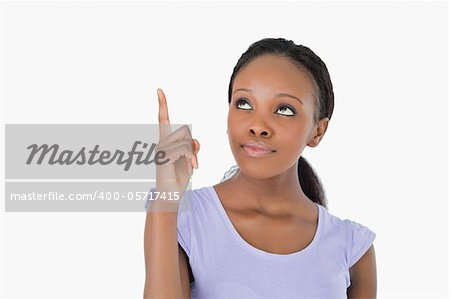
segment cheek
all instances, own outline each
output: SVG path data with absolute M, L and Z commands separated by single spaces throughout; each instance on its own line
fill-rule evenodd
M 227 126 L 229 131 L 232 126 L 233 126 L 234 122 L 234 117 L 232 112 L 233 111 L 229 111 L 227 117 Z M 229 109 L 231 110 L 231 108 Z
M 228 115 L 227 126 L 227 134 L 230 144 L 230 145 L 234 143 L 236 139 L 236 127 L 235 123 L 230 115 L 229 117 Z
M 290 152 L 288 153 L 293 154 L 295 153 L 299 155 L 305 146 L 307 138 L 308 138 L 308 130 L 303 126 L 296 127 L 298 128 L 293 127 L 289 130 L 284 130 L 284 136 L 282 136 L 280 140 L 283 140 L 286 145 L 287 146 L 283 148 L 283 151 Z
M 228 116 L 227 120 L 227 124 L 228 136 L 230 137 L 234 137 L 238 135 L 243 133 L 243 131 L 242 120 L 239 120 L 237 116 L 232 113 L 229 113 Z

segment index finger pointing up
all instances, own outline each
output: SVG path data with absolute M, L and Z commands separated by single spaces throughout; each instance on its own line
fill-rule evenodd
M 169 118 L 168 109 L 166 98 L 162 90 L 163 89 L 158 88 L 157 91 L 159 106 L 159 127 L 160 135 L 159 139 L 160 141 L 164 139 L 172 133 L 171 130 Z

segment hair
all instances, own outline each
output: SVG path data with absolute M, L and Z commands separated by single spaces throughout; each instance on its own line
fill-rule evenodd
M 282 38 L 264 38 L 250 45 L 246 52 L 242 54 L 233 70 L 230 80 L 228 92 L 228 103 L 231 103 L 232 88 L 235 77 L 243 67 L 259 56 L 268 54 L 277 55 L 288 58 L 309 76 L 313 85 L 315 101 L 315 109 L 313 119 L 314 124 L 324 118 L 331 119 L 334 106 L 334 94 L 331 80 L 325 63 L 309 48 L 305 46 L 295 44 L 293 41 Z M 327 202 L 325 192 L 321 182 L 315 171 L 303 156 L 300 156 L 297 169 L 300 185 L 303 191 L 308 198 L 326 208 Z

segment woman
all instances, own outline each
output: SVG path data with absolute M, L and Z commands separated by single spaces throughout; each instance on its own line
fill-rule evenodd
M 171 133 L 165 96 L 159 89 L 160 114 L 159 119 L 161 124 L 159 149 L 165 151 L 170 162 L 157 168 L 157 190 L 161 192 L 180 192 L 182 204 L 190 194 L 191 211 L 176 210 L 166 213 L 151 211 L 147 213 L 145 240 L 146 267 L 147 273 L 144 297 L 240 298 L 348 298 L 376 298 L 376 267 L 374 245 L 375 233 L 363 225 L 350 220 L 342 220 L 327 211 L 324 191 L 318 178 L 308 163 L 301 155 L 306 146 L 316 147 L 324 136 L 334 108 L 334 94 L 328 71 L 323 61 L 308 48 L 284 39 L 266 38 L 252 44 L 239 60 L 232 73 L 228 93 L 228 138 L 233 155 L 238 165 L 216 185 L 184 192 L 193 168 L 198 168 L 197 155 L 200 143 L 191 137 L 187 126 Z M 169 204 L 155 201 L 152 206 Z

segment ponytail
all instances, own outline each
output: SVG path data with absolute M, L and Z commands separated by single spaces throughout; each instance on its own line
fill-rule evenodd
M 301 156 L 298 161 L 298 166 L 297 170 L 299 179 L 300 186 L 307 197 L 314 202 L 323 206 L 323 207 L 327 208 L 327 202 L 324 189 L 319 178 L 314 170 L 303 156 Z

